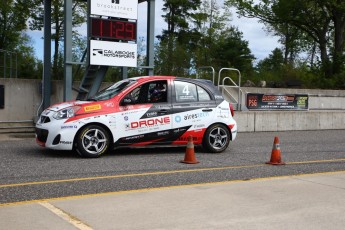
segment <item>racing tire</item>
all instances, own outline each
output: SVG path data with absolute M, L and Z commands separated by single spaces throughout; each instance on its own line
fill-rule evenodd
M 109 134 L 103 127 L 96 125 L 89 125 L 85 127 L 78 133 L 76 141 L 76 149 L 79 155 L 84 156 L 82 157 L 95 158 L 100 157 L 100 156 L 108 151 L 110 147 L 110 139 Z
M 203 147 L 208 151 L 214 153 L 220 153 L 224 151 L 228 146 L 230 142 L 230 133 L 228 129 L 225 125 L 219 124 L 214 124 L 207 129 L 203 138 Z

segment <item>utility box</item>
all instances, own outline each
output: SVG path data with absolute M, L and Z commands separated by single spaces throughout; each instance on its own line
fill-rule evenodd
M 5 95 L 4 90 L 4 85 L 0 85 L 0 109 L 4 109 L 5 97 L 4 99 Z

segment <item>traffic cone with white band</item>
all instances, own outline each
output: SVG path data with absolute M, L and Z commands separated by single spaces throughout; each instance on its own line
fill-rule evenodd
M 185 154 L 185 157 L 183 161 L 179 161 L 182 163 L 191 164 L 196 164 L 200 162 L 198 161 L 197 161 L 195 156 L 193 140 L 192 136 L 188 136 L 188 141 Z
M 285 164 L 281 159 L 281 153 L 280 149 L 279 138 L 276 136 L 274 139 L 273 147 L 272 149 L 271 158 L 269 162 L 266 162 L 266 164 L 277 165 L 285 165 Z

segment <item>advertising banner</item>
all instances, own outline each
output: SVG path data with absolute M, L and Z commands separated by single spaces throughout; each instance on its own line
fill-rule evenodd
M 129 43 L 110 42 L 106 41 L 92 40 L 90 42 L 90 64 L 93 65 L 116 66 L 133 67 L 137 67 L 137 44 Z
M 299 94 L 273 95 L 261 94 L 249 93 L 248 92 L 247 97 L 246 105 L 249 110 L 308 110 L 308 95 L 306 94 Z
M 138 16 L 138 0 L 91 0 L 91 14 L 96 15 L 113 17 L 137 20 Z

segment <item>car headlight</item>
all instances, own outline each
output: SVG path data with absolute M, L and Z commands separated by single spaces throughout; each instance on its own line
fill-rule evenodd
M 72 106 L 74 107 L 70 107 L 62 109 L 56 112 L 53 116 L 53 118 L 57 119 L 58 120 L 63 119 L 67 119 L 73 117 L 74 117 L 75 113 L 82 107 L 78 106 Z

